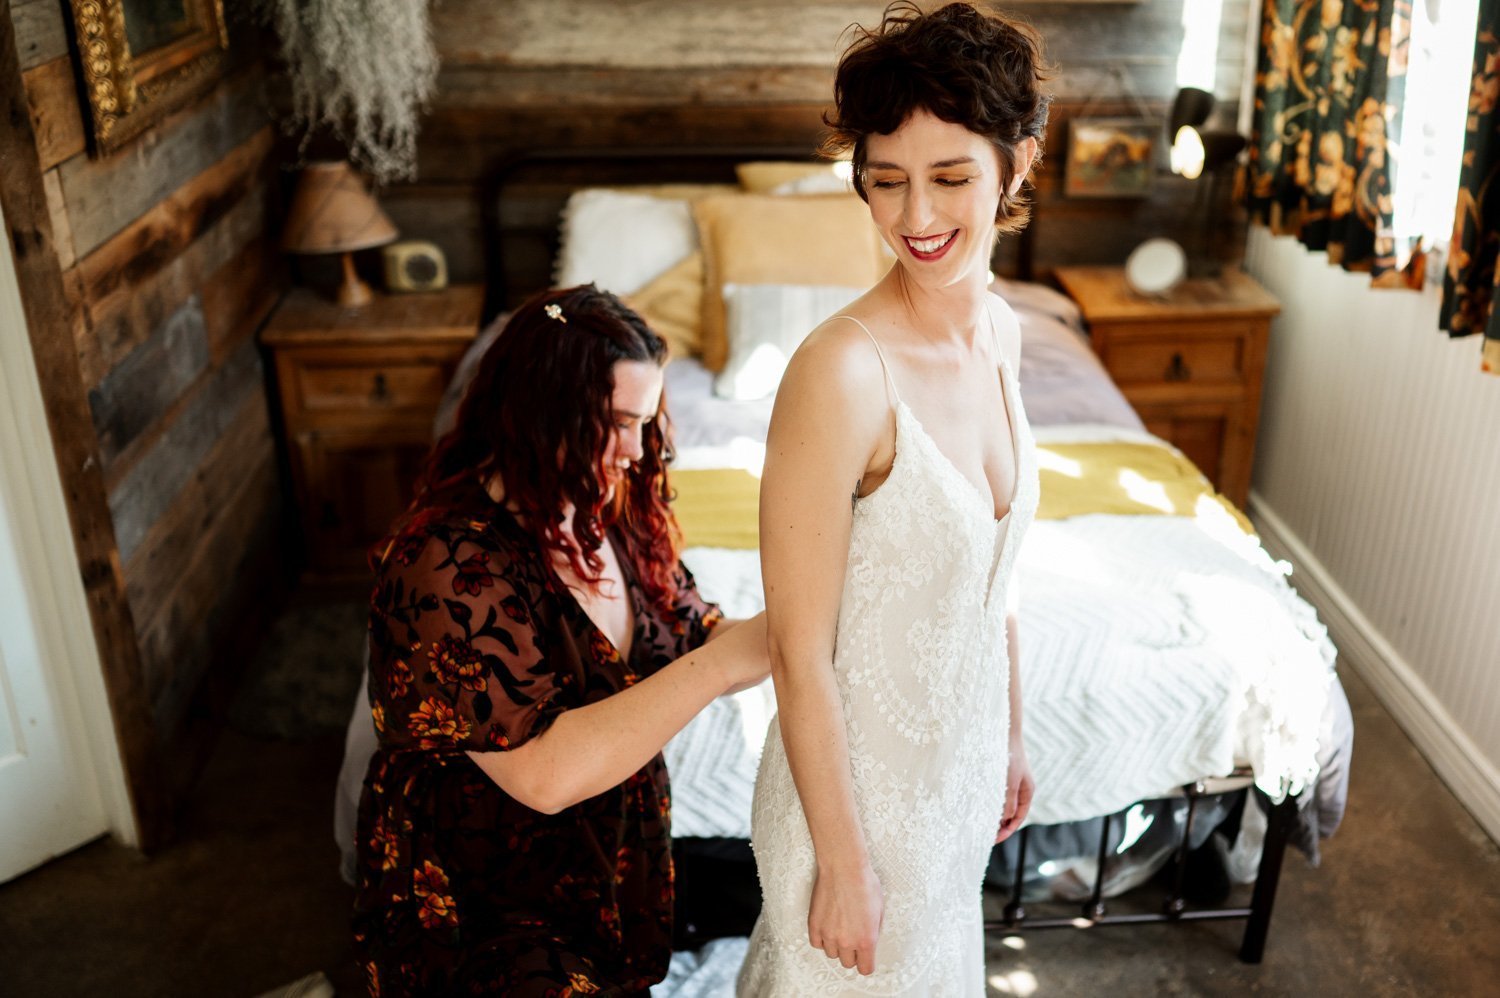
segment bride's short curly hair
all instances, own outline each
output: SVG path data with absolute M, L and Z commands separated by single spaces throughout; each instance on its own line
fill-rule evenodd
M 867 136 L 895 132 L 913 112 L 923 109 L 944 121 L 960 125 L 992 142 L 999 155 L 1002 182 L 996 224 L 1001 232 L 1018 232 L 1030 218 L 1024 187 L 1014 198 L 1008 192 L 1016 171 L 1016 148 L 1027 136 L 1037 140 L 1039 161 L 1051 97 L 1040 88 L 1048 76 L 1039 35 L 1026 24 L 980 11 L 968 3 L 952 3 L 928 14 L 906 0 L 888 6 L 878 28 L 855 27 L 855 39 L 840 59 L 835 80 L 833 112 L 822 117 L 830 131 L 822 151 L 833 157 L 852 151 L 853 183 L 860 196 L 868 201 L 864 178 Z

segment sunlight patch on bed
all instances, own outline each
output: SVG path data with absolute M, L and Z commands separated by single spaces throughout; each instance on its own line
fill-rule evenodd
M 678 449 L 671 465 L 673 471 L 735 469 L 744 471 L 758 479 L 762 474 L 766 450 L 765 444 L 750 437 L 736 436 L 727 443 L 719 445 L 685 447 Z
M 1176 509 L 1162 484 L 1150 481 L 1136 471 L 1129 469 L 1122 469 L 1116 477 L 1121 489 L 1133 500 L 1171 515 Z
M 1040 470 L 1051 471 L 1073 478 L 1081 478 L 1083 473 L 1082 464 L 1077 460 L 1066 458 L 1055 452 L 1044 447 L 1039 447 L 1036 452 L 1037 463 Z

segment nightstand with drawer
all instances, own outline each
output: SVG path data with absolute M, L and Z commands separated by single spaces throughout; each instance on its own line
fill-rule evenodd
M 478 333 L 483 293 L 479 286 L 454 286 L 439 292 L 379 297 L 361 309 L 345 309 L 306 289 L 294 289 L 284 299 L 260 336 L 273 360 L 285 443 L 306 543 L 306 569 L 310 582 L 361 583 L 369 579 L 366 550 L 383 536 L 396 515 L 408 504 L 417 472 L 430 447 L 434 414 L 460 358 Z
M 1248 497 L 1270 320 L 1281 310 L 1278 302 L 1249 276 L 1233 269 L 1219 277 L 1187 280 L 1166 297 L 1152 298 L 1137 294 L 1127 286 L 1122 269 L 1115 267 L 1066 267 L 1055 270 L 1056 279 L 1082 310 L 1093 348 L 1149 430 L 1180 448 L 1230 500 L 1243 508 Z

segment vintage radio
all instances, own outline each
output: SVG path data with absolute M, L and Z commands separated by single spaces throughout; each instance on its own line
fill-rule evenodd
M 386 289 L 391 292 L 417 292 L 443 289 L 447 284 L 447 270 L 445 258 L 439 247 L 430 242 L 409 240 L 393 243 L 382 249 Z

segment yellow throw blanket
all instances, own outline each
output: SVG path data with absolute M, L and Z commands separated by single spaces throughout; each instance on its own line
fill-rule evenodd
M 1090 514 L 1200 516 L 1206 504 L 1216 504 L 1231 514 L 1246 534 L 1255 534 L 1249 519 L 1217 492 L 1192 463 L 1168 447 L 1147 443 L 1125 442 L 1053 443 L 1037 446 L 1041 494 L 1037 518 L 1060 519 Z M 740 468 L 673 471 L 670 481 L 678 496 L 672 506 L 688 547 L 758 549 L 758 477 Z

